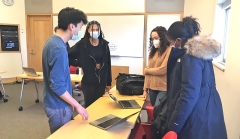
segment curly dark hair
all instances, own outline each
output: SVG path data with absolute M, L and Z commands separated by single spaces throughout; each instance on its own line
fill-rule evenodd
M 156 27 L 151 31 L 149 41 L 149 48 L 150 52 L 149 55 L 149 59 L 153 58 L 153 56 L 154 56 L 157 51 L 159 55 L 159 56 L 163 54 L 166 50 L 169 45 L 170 45 L 166 38 L 166 34 L 167 32 L 166 28 L 161 26 L 158 26 Z M 157 32 L 157 33 L 160 38 L 160 46 L 159 48 L 155 48 L 153 44 L 153 41 L 151 37 L 152 32 Z
M 183 21 L 178 21 L 173 23 L 169 28 L 166 34 L 168 37 L 174 40 L 178 39 L 176 38 L 181 38 L 183 40 L 182 43 L 182 47 L 183 47 L 187 40 L 195 36 L 199 35 L 199 34 L 201 31 L 200 24 L 196 21 L 197 19 L 191 16 L 186 16 L 188 17 L 183 18 Z

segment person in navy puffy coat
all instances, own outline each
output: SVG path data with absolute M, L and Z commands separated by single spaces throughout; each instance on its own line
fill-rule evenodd
M 167 38 L 173 48 L 169 57 L 167 76 L 168 80 L 167 105 L 167 131 L 175 131 L 178 135 L 178 139 L 227 139 L 227 135 L 226 130 L 223 113 L 221 100 L 216 88 L 215 79 L 212 62 L 213 58 L 219 56 L 221 52 L 221 48 L 220 43 L 208 36 L 198 36 L 200 31 L 200 26 L 194 17 L 185 17 L 182 21 L 178 21 L 173 23 L 168 30 L 167 34 Z

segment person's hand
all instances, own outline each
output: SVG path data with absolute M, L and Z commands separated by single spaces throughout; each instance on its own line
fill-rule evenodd
M 99 69 L 101 68 L 101 64 L 96 64 L 96 69 L 100 70 Z
M 88 114 L 87 110 L 80 105 L 76 108 L 76 111 L 82 116 L 82 120 L 87 120 L 88 118 Z
M 109 90 L 111 89 L 111 86 L 106 86 L 106 92 L 108 92 L 109 94 Z
M 145 89 L 143 92 L 143 95 L 140 95 L 137 97 L 142 98 L 146 98 L 147 97 L 147 93 Z
M 148 68 L 145 68 L 144 71 L 144 75 L 147 75 L 148 74 L 147 71 Z

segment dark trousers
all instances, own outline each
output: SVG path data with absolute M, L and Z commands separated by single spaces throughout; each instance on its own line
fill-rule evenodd
M 105 93 L 105 91 L 106 85 L 87 85 L 82 83 L 81 86 L 82 84 L 82 90 L 84 95 L 85 107 L 86 109 L 89 106 L 99 98 L 103 96 Z

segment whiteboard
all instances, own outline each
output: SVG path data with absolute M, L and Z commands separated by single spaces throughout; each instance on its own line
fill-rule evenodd
M 144 33 L 144 15 L 101 15 L 97 16 L 88 16 L 88 21 L 96 20 L 97 21 L 101 24 L 101 27 L 104 34 L 106 40 L 109 41 L 109 46 L 111 51 L 111 55 L 114 56 L 118 56 L 139 57 L 143 57 L 143 43 L 144 37 L 143 39 Z M 53 27 L 57 26 L 57 16 L 53 16 Z M 86 26 L 83 26 L 82 31 L 82 36 L 83 38 L 85 32 Z M 69 45 L 73 45 L 78 41 L 69 41 Z
M 147 18 L 147 29 L 146 42 L 146 46 L 145 46 L 147 51 L 146 52 L 147 56 L 146 54 L 146 66 L 148 65 L 148 61 L 149 49 L 149 40 L 151 31 L 157 26 L 162 26 L 166 28 L 167 29 L 169 28 L 171 24 L 177 21 L 180 21 L 181 19 L 181 15 L 179 14 L 163 14 L 159 15 L 148 15 Z

